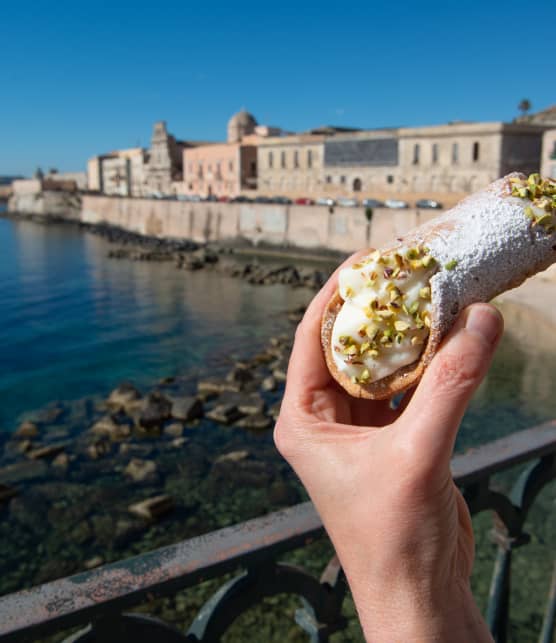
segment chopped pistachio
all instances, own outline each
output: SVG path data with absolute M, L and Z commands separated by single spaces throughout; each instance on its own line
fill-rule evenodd
M 422 287 L 419 291 L 419 297 L 424 300 L 430 300 L 431 296 L 431 291 L 430 286 Z
M 429 266 L 433 266 L 436 262 L 434 258 L 429 253 L 422 258 L 422 263 L 425 268 L 428 268 Z
M 371 343 L 369 342 L 365 342 L 361 344 L 360 349 L 360 353 L 362 354 L 367 351 L 371 348 Z
M 349 286 L 345 289 L 346 297 L 351 298 L 353 298 L 355 294 L 353 288 Z
M 416 301 L 412 303 L 409 309 L 409 311 L 410 315 L 414 315 L 418 312 L 419 308 L 419 303 L 420 302 Z
M 453 259 L 451 260 L 444 265 L 445 269 L 449 270 L 453 270 L 457 265 L 458 264 L 457 260 Z
M 407 330 L 410 328 L 410 324 L 404 321 L 399 320 L 394 322 L 394 326 L 396 330 L 402 332 Z

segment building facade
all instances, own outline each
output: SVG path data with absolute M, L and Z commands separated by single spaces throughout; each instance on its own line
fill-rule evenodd
M 556 129 L 550 129 L 544 133 L 543 140 L 541 168 L 541 174 L 546 177 L 556 179 Z
M 142 148 L 134 148 L 119 150 L 93 157 L 87 163 L 88 189 L 110 195 L 129 196 L 160 196 L 175 193 L 175 182 L 182 182 L 183 149 L 195 144 L 190 142 L 178 141 L 168 132 L 164 120 L 154 123 L 150 149 L 146 150 Z
M 337 132 L 325 135 L 309 135 L 271 139 L 258 145 L 259 191 L 265 194 L 276 193 L 288 196 L 352 196 L 386 198 L 396 195 L 407 195 L 413 198 L 453 194 L 459 196 L 478 190 L 500 176 L 515 170 L 528 173 L 539 169 L 544 128 L 540 126 L 498 123 L 455 123 L 441 126 L 374 130 L 347 133 Z

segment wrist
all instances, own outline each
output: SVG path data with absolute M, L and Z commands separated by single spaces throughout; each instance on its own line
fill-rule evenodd
M 487 643 L 493 641 L 490 633 L 472 595 L 469 583 L 463 580 L 459 580 L 446 587 L 435 590 L 414 586 L 380 588 L 362 587 L 350 585 L 367 643 L 470 643 Z

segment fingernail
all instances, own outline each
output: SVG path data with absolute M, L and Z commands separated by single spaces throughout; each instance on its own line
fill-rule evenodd
M 491 345 L 495 343 L 500 333 L 501 327 L 499 314 L 491 308 L 486 306 L 473 306 L 470 310 L 466 320 L 465 327 L 468 330 L 481 336 L 485 342 Z

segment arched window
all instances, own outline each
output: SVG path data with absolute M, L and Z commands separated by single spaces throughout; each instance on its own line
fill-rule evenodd
M 386 180 L 388 184 L 392 184 L 394 181 L 394 176 L 392 175 L 387 175 Z
M 307 153 L 307 166 L 308 168 L 312 168 L 312 150 L 308 150 Z
M 432 148 L 432 163 L 434 164 L 438 163 L 438 145 L 437 143 L 433 143 Z
M 298 152 L 296 149 L 294 152 L 293 162 L 294 160 L 294 167 L 297 168 L 299 167 L 299 157 Z
M 480 150 L 480 146 L 479 142 L 474 142 L 473 145 L 472 154 L 472 158 L 473 162 L 477 162 L 479 160 Z
M 420 151 L 420 147 L 419 143 L 414 145 L 413 156 L 413 164 L 419 164 Z
M 459 160 L 459 148 L 458 143 L 453 143 L 452 148 L 452 164 L 457 164 Z
M 269 168 L 273 168 L 273 154 L 271 150 L 268 154 L 268 166 Z
M 362 187 L 362 183 L 360 178 L 356 178 L 353 182 L 353 190 L 354 192 L 358 192 L 361 191 Z
M 286 167 L 286 155 L 285 151 L 282 151 L 281 154 L 281 166 L 284 170 Z

